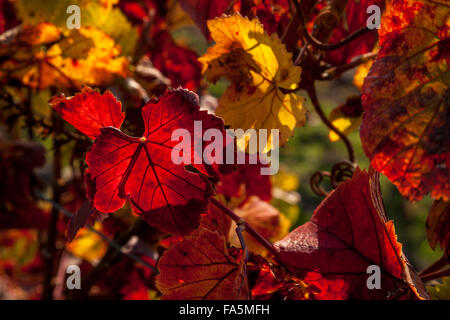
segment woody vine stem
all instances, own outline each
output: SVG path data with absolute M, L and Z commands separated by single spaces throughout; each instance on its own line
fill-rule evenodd
M 280 261 L 278 253 L 270 242 L 261 235 L 251 226 L 240 217 L 227 207 L 215 198 L 210 198 L 210 202 L 220 209 L 221 211 L 227 215 L 239 226 L 243 226 L 243 229 L 247 232 L 256 240 L 268 250 L 276 259 Z

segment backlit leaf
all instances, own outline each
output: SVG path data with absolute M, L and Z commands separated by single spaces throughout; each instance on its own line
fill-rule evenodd
M 202 227 L 166 251 L 159 261 L 158 266 L 160 273 L 156 279 L 157 288 L 164 294 L 163 299 L 181 300 L 194 299 L 216 300 L 247 299 L 249 294 L 243 259 L 233 257 L 227 248 L 225 238 L 217 233 Z
M 122 207 L 128 198 L 131 202 L 135 211 L 152 225 L 174 234 L 187 234 L 197 227 L 200 214 L 205 211 L 208 198 L 212 193 L 211 183 L 205 176 L 218 175 L 210 165 L 204 164 L 192 166 L 201 173 L 193 173 L 186 170 L 183 164 L 175 164 L 172 160 L 172 151 L 174 147 L 193 163 L 203 156 L 194 150 L 195 141 L 171 141 L 172 131 L 181 128 L 188 130 L 191 136 L 195 134 L 203 134 L 206 129 L 213 128 L 220 130 L 225 137 L 222 120 L 203 111 L 199 111 L 198 96 L 186 90 L 178 89 L 172 91 L 168 91 L 156 101 L 152 100 L 141 109 L 146 131 L 141 138 L 131 137 L 112 127 L 103 128 L 86 157 L 92 179 L 95 184 L 94 206 L 101 212 L 113 212 Z M 194 132 L 194 121 L 202 121 L 202 132 Z M 205 142 L 200 151 L 209 144 Z M 180 144 L 184 145 L 182 150 Z
M 224 119 L 232 128 L 251 129 L 268 129 L 268 140 L 263 151 L 268 151 L 274 147 L 270 133 L 270 129 L 280 129 L 280 145 L 284 145 L 292 135 L 295 127 L 303 125 L 305 121 L 305 110 L 303 106 L 303 98 L 293 93 L 284 94 L 283 90 L 291 90 L 296 88 L 300 80 L 301 68 L 293 65 L 292 60 L 292 54 L 288 52 L 276 34 L 269 35 L 264 31 L 263 27 L 257 19 L 250 20 L 236 14 L 231 16 L 224 16 L 208 21 L 208 26 L 212 37 L 216 44 L 208 49 L 207 53 L 199 59 L 203 66 L 203 72 L 211 82 L 216 82 L 221 76 L 230 79 L 231 84 L 220 99 L 216 114 Z M 238 140 L 238 144 L 242 151 L 246 146 L 247 139 L 243 138 Z
M 321 292 L 316 294 L 316 299 L 389 299 L 393 295 L 397 298 L 401 297 L 410 290 L 420 299 L 427 299 L 428 295 L 417 275 L 402 252 L 402 246 L 397 241 L 393 223 L 384 219 L 385 214 L 382 210 L 382 201 L 377 190 L 372 190 L 373 186 L 367 173 L 357 168 L 354 174 L 353 178 L 342 183 L 321 203 L 312 216 L 310 221 L 294 230 L 283 239 L 275 244 L 283 263 L 298 277 L 306 282 L 319 288 Z M 370 290 L 366 283 L 369 276 L 367 269 L 371 264 L 380 267 L 380 275 L 381 289 L 375 290 Z
M 346 102 L 342 105 L 332 110 L 330 114 L 329 119 L 334 126 L 341 132 L 346 135 L 347 135 L 360 126 L 361 120 L 362 110 L 361 99 L 360 95 L 355 97 L 349 97 Z M 329 135 L 329 139 L 334 142 L 340 139 L 338 135 L 334 131 L 330 130 Z
M 437 244 L 439 243 L 444 252 L 446 256 L 450 256 L 450 203 L 438 200 L 433 203 L 426 221 L 427 233 L 428 242 L 429 242 L 432 249 L 435 249 Z
M 448 69 L 449 59 L 449 21 L 450 13 L 448 1 L 399 0 L 387 2 L 380 31 L 380 51 L 364 83 L 362 100 L 364 113 L 361 129 L 361 139 L 364 150 L 374 168 L 388 177 L 397 187 L 401 193 L 412 201 L 419 200 L 426 194 L 431 193 L 432 198 L 448 200 L 450 196 L 450 147 L 449 130 L 450 126 L 449 107 L 449 73 Z
M 80 131 L 94 140 L 100 133 L 100 128 L 111 126 L 119 129 L 126 115 L 121 110 L 121 103 L 108 91 L 102 94 L 85 86 L 81 92 L 70 98 L 65 98 L 62 94 L 51 99 L 50 104 L 61 116 L 65 120 L 71 124 Z
M 5 59 L 0 64 L 0 76 L 19 80 L 25 85 L 35 88 L 43 89 L 53 86 L 59 88 L 78 87 L 84 84 L 94 86 L 109 84 L 117 76 L 125 77 L 127 73 L 128 62 L 126 58 L 120 55 L 120 49 L 108 35 L 93 27 L 85 27 L 62 33 L 53 25 L 44 22 L 40 24 L 23 28 L 15 40 L 10 44 L 0 46 L 0 55 Z

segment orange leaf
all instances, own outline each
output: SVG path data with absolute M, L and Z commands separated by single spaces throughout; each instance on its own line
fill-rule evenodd
M 203 227 L 202 226 L 181 242 L 176 244 L 164 253 L 159 262 L 158 266 L 160 273 L 156 279 L 157 288 L 164 294 L 163 299 L 181 300 L 186 299 L 206 299 L 210 300 L 231 299 L 247 299 L 249 295 L 243 259 L 235 259 L 230 253 L 224 237 Z
M 387 2 L 380 31 L 380 51 L 364 83 L 362 100 L 364 113 L 361 129 L 361 140 L 365 153 L 371 160 L 371 165 L 378 171 L 386 175 L 397 187 L 401 193 L 412 201 L 419 200 L 429 192 L 434 199 L 450 200 L 450 148 L 449 129 L 450 125 L 449 108 L 448 66 L 449 62 L 449 22 L 450 12 L 447 1 L 398 0 Z

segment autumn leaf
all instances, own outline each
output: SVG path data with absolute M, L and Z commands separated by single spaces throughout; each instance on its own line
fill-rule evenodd
M 271 197 L 271 184 L 270 175 L 261 175 L 261 168 L 267 167 L 267 165 L 262 164 L 259 157 L 256 155 L 245 154 L 245 163 L 237 165 L 237 169 L 233 172 L 227 175 L 222 177 L 216 188 L 217 193 L 224 195 L 227 199 L 244 197 L 244 200 L 251 196 L 256 196 L 265 201 L 270 201 Z
M 280 266 L 269 262 L 260 256 L 251 255 L 249 266 L 248 269 L 249 277 L 255 277 L 254 283 L 251 288 L 252 298 L 256 300 L 264 300 L 281 298 L 285 300 L 306 300 L 312 298 L 316 288 L 308 287 L 306 283 L 289 273 L 287 270 Z
M 69 220 L 66 227 L 67 231 L 67 241 L 70 242 L 74 239 L 79 231 L 89 222 L 94 225 L 95 221 L 95 218 L 98 214 L 98 212 L 91 204 L 89 200 L 85 200 L 81 206 L 73 216 Z
M 434 201 L 429 213 L 426 223 L 427 231 L 427 237 L 431 247 L 434 250 L 437 244 L 439 243 L 444 252 L 446 256 L 450 256 L 450 207 L 449 202 L 445 202 L 441 200 L 436 200 L 438 201 Z
M 363 86 L 364 80 L 367 76 L 372 65 L 372 60 L 369 61 L 358 66 L 356 69 L 353 80 L 353 83 L 358 90 L 361 91 Z
M 252 196 L 240 207 L 235 209 L 234 212 L 258 232 L 263 237 L 271 241 L 277 241 L 284 237 L 288 232 L 290 227 L 290 223 L 288 219 L 274 207 L 267 202 L 260 199 L 256 196 Z M 247 247 L 251 251 L 256 254 L 264 255 L 268 252 L 262 245 L 251 236 L 246 233 L 243 233 L 243 237 Z M 234 222 L 230 230 L 229 240 L 232 245 L 236 247 L 240 247 L 240 242 L 235 231 L 236 227 Z
M 424 195 L 430 193 L 433 198 L 447 201 L 450 197 L 449 169 L 450 161 L 450 142 L 448 138 L 449 116 L 448 60 L 449 30 L 448 24 L 450 11 L 446 1 L 424 1 L 402 0 L 400 1 L 387 1 L 380 31 L 380 50 L 364 83 L 362 100 L 364 113 L 361 129 L 361 139 L 364 150 L 374 168 L 388 177 L 405 197 L 412 201 L 420 200 Z
M 153 64 L 160 72 L 171 80 L 171 86 L 176 88 L 176 87 L 181 86 L 190 90 L 195 90 L 200 86 L 201 72 L 201 66 L 197 59 L 197 56 L 195 52 L 189 49 L 180 46 L 176 44 L 167 30 L 160 30 L 153 35 L 153 39 L 156 45 L 150 50 L 148 54 Z
M 199 59 L 203 66 L 203 72 L 210 81 L 215 82 L 221 77 L 225 77 L 230 80 L 231 84 L 220 99 L 216 114 L 224 119 L 225 123 L 236 129 L 268 129 L 268 140 L 262 151 L 267 152 L 275 147 L 270 133 L 272 129 L 280 129 L 280 145 L 284 145 L 292 135 L 295 127 L 303 125 L 305 121 L 305 110 L 302 105 L 304 99 L 294 93 L 284 93 L 288 90 L 296 89 L 300 80 L 301 68 L 292 64 L 292 54 L 288 52 L 276 34 L 269 36 L 257 19 L 250 20 L 237 14 L 230 16 L 224 16 L 208 21 L 208 26 L 212 37 L 216 44 L 208 49 L 207 53 Z M 245 136 L 236 141 L 242 151 L 247 146 L 248 140 Z
M 0 55 L 4 60 L 0 65 L 0 76 L 19 80 L 28 87 L 43 89 L 53 86 L 58 88 L 79 87 L 83 84 L 90 85 L 104 85 L 109 83 L 117 76 L 125 77 L 127 74 L 128 62 L 125 56 L 120 56 L 121 50 L 109 36 L 94 27 L 84 27 L 78 30 L 73 30 L 62 33 L 58 28 L 48 23 L 40 23 L 33 26 L 26 26 L 11 44 L 0 46 Z
M 98 263 L 103 256 L 106 252 L 108 248 L 108 244 L 98 234 L 93 231 L 86 228 L 84 228 L 79 231 L 77 235 L 73 241 L 69 243 L 66 243 L 66 249 L 74 255 L 87 261 L 93 264 Z M 100 232 L 102 228 L 101 223 L 97 222 L 93 228 Z
M 99 30 L 106 34 L 113 39 L 116 44 L 120 45 L 121 51 L 127 54 L 132 54 L 137 38 L 137 31 L 126 18 L 119 8 L 113 7 L 114 1 L 92 0 L 88 1 L 82 0 L 47 0 L 43 2 L 30 0 L 18 0 L 14 2 L 18 16 L 24 25 L 35 25 L 45 21 L 54 25 L 63 31 L 67 31 L 67 21 L 70 16 L 67 12 L 67 8 L 72 5 L 77 5 L 80 9 L 80 25 L 84 28 Z
M 206 37 L 209 34 L 207 26 L 207 20 L 211 19 L 215 17 L 219 16 L 224 13 L 230 8 L 232 4 L 232 0 L 179 0 L 181 7 L 187 12 L 203 33 Z
M 281 261 L 295 275 L 310 285 L 317 287 L 321 292 L 314 295 L 318 299 L 388 299 L 392 297 L 398 298 L 405 294 L 404 290 L 413 292 L 419 299 L 428 299 L 428 295 L 417 275 L 402 252 L 402 246 L 397 241 L 392 220 L 386 222 L 379 190 L 373 190 L 374 183 L 366 172 L 356 168 L 353 178 L 342 183 L 333 191 L 326 198 L 315 211 L 310 221 L 294 230 L 282 240 L 274 244 L 279 253 Z M 381 289 L 375 290 L 369 290 L 366 283 L 370 275 L 366 270 L 371 264 L 380 267 Z
M 200 221 L 200 225 L 205 228 L 219 233 L 219 235 L 224 236 L 228 243 L 228 239 L 232 222 L 231 218 L 225 214 L 218 208 L 214 205 L 210 204 L 208 208 L 207 214 L 202 215 Z
M 220 16 L 225 13 L 240 12 L 244 16 L 248 16 L 257 17 L 264 26 L 270 35 L 277 31 L 281 31 L 289 22 L 289 8 L 288 1 L 284 0 L 252 0 L 248 1 L 234 0 L 179 0 L 181 6 L 191 17 L 206 37 L 210 36 L 206 21 Z
M 289 5 L 289 1 L 283 0 L 253 0 L 253 6 L 250 11 L 257 17 L 264 26 L 264 29 L 270 34 L 277 32 L 279 36 L 282 36 L 285 31 L 288 30 L 289 19 L 290 17 Z M 242 0 L 241 2 L 241 8 L 242 6 Z
M 65 120 L 76 128 L 81 132 L 94 139 L 100 134 L 100 129 L 109 126 L 119 129 L 126 115 L 121 110 L 121 103 L 119 103 L 109 90 L 102 94 L 88 87 L 83 87 L 81 92 L 70 98 L 65 98 L 63 94 L 52 98 L 49 103 L 61 116 Z
M 216 233 L 201 226 L 200 228 L 166 251 L 160 259 L 158 265 L 160 273 L 156 278 L 156 286 L 163 294 L 163 299 L 180 300 L 196 299 L 215 300 L 237 300 L 248 299 L 249 294 L 244 266 L 244 259 L 233 257 L 227 247 L 225 238 Z
M 220 130 L 225 137 L 222 120 L 204 111 L 199 111 L 198 97 L 189 91 L 181 89 L 171 91 L 168 91 L 156 101 L 152 100 L 143 107 L 142 114 L 146 129 L 142 137 L 130 137 L 114 127 L 103 128 L 86 157 L 92 179 L 95 183 L 94 205 L 100 212 L 112 212 L 122 208 L 127 198 L 131 202 L 135 211 L 150 224 L 168 232 L 179 234 L 187 234 L 197 227 L 200 214 L 205 211 L 208 198 L 212 193 L 211 183 L 207 177 L 219 176 L 211 164 L 192 165 L 200 174 L 187 171 L 183 164 L 175 164 L 170 157 L 174 148 L 195 163 L 203 156 L 195 151 L 195 143 L 190 141 L 171 141 L 172 133 L 175 129 L 183 128 L 196 135 L 201 132 L 194 132 L 194 121 L 202 121 L 202 134 L 209 128 Z M 205 143 L 199 151 L 203 151 L 210 143 Z
M 361 98 L 360 96 L 356 96 L 352 97 L 349 97 L 345 103 L 332 110 L 329 117 L 330 122 L 341 132 L 346 135 L 347 135 L 359 127 L 361 120 L 362 111 Z M 334 142 L 339 140 L 340 138 L 334 131 L 330 130 L 329 135 L 329 139 Z
M 350 0 L 347 4 L 340 23 L 334 31 L 328 43 L 336 43 L 367 25 L 367 20 L 372 15 L 366 13 L 368 6 L 375 5 L 379 7 L 381 11 L 384 9 L 384 4 L 385 0 Z M 357 38 L 344 46 L 340 48 L 333 50 L 327 52 L 325 60 L 334 65 L 340 65 L 351 62 L 352 58 L 370 52 L 375 46 L 377 39 L 377 33 L 373 30 Z

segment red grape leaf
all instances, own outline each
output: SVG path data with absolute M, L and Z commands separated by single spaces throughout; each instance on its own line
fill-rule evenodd
M 196 89 L 199 87 L 201 78 L 201 65 L 197 59 L 197 54 L 191 50 L 177 45 L 170 34 L 167 30 L 160 30 L 153 35 L 153 41 L 157 44 L 148 53 L 150 58 L 156 69 L 171 80 L 171 87 L 176 87 L 181 86 L 190 90 Z
M 217 187 L 217 193 L 222 193 L 225 197 L 230 198 L 234 197 L 238 198 L 244 195 L 245 199 L 251 196 L 258 196 L 261 200 L 270 201 L 271 197 L 271 184 L 270 175 L 261 175 L 261 168 L 269 166 L 262 163 L 259 158 L 254 155 L 245 154 L 245 163 L 243 164 L 237 165 L 237 170 L 230 174 L 222 178 Z M 250 159 L 257 158 L 254 164 L 250 163 Z M 243 195 L 241 191 L 246 191 Z M 241 188 L 242 185 L 245 188 Z
M 381 49 L 364 82 L 362 100 L 364 111 L 360 134 L 364 151 L 371 161 L 371 165 L 378 171 L 386 175 L 397 187 L 401 193 L 412 201 L 420 200 L 424 195 L 430 193 L 433 198 L 446 200 L 450 199 L 450 143 L 449 134 L 450 122 L 449 111 L 450 91 L 448 85 L 449 47 L 450 43 L 448 21 L 450 13 L 448 2 L 438 1 L 401 0 L 386 2 L 386 9 L 379 32 Z
M 249 279 L 256 273 L 254 283 L 251 288 L 252 296 L 253 300 L 263 300 L 281 298 L 285 300 L 303 300 L 310 299 L 317 289 L 312 286 L 308 287 L 306 283 L 291 274 L 284 268 L 270 263 L 260 256 L 252 255 L 250 257 L 251 262 L 248 268 Z
M 230 229 L 232 224 L 232 221 L 230 217 L 223 213 L 224 212 L 215 206 L 216 205 L 209 204 L 207 213 L 201 215 L 200 222 L 200 226 L 211 231 L 220 233 L 218 235 L 224 236 L 228 243 L 228 237 L 230 233 Z M 167 249 L 176 243 L 183 241 L 183 237 L 175 235 L 171 235 L 164 238 L 159 241 L 159 245 L 164 248 Z
M 369 180 L 369 175 L 358 168 L 355 172 L 353 178 L 342 183 L 333 191 L 326 198 L 315 211 L 310 221 L 294 230 L 282 240 L 275 244 L 283 264 L 287 266 L 293 274 L 305 281 L 309 285 L 314 285 L 322 291 L 314 296 L 319 299 L 388 299 L 392 293 L 394 296 L 403 285 L 421 299 L 429 298 L 420 280 L 403 254 L 401 244 L 397 243 L 393 222 L 384 220 L 385 213 L 378 211 L 383 209 L 381 198 L 376 198 L 380 190 L 371 190 L 374 185 Z M 381 289 L 368 290 L 366 282 L 371 274 L 366 272 L 369 265 L 378 265 L 381 272 Z
M 359 29 L 365 26 L 370 15 L 366 13 L 367 8 L 372 5 L 378 5 L 382 11 L 383 10 L 385 0 L 350 0 L 347 5 L 339 26 L 334 31 L 330 39 L 329 43 L 336 43 L 348 36 Z M 372 31 L 352 41 L 346 45 L 338 49 L 327 52 L 325 60 L 334 65 L 339 65 L 349 63 L 353 57 L 369 52 L 373 49 L 377 39 L 377 35 L 374 29 Z
M 444 251 L 444 253 L 448 258 L 450 255 L 450 203 L 438 200 L 433 203 L 426 221 L 427 233 L 427 237 L 429 242 L 432 249 L 436 248 L 438 242 Z
M 249 291 L 244 266 L 244 259 L 233 257 L 227 247 L 225 238 L 216 232 L 200 227 L 181 242 L 176 244 L 164 253 L 159 261 L 158 266 L 160 273 L 156 278 L 156 287 L 164 294 L 163 299 L 181 300 L 206 299 L 210 300 L 239 299 L 248 299 Z
M 206 23 L 207 20 L 217 17 L 223 14 L 230 8 L 232 4 L 232 0 L 179 0 L 181 7 L 189 14 L 192 19 L 197 25 L 205 36 L 209 35 L 209 32 Z
M 113 212 L 122 207 L 127 199 L 131 201 L 134 210 L 150 224 L 170 233 L 181 234 L 188 234 L 198 226 L 200 214 L 205 211 L 208 200 L 213 191 L 208 176 L 219 176 L 213 167 L 205 164 L 192 165 L 199 173 L 188 172 L 182 164 L 175 164 L 171 157 L 173 148 L 183 143 L 183 156 L 187 156 L 194 164 L 202 155 L 195 152 L 195 143 L 190 141 L 171 141 L 173 130 L 181 128 L 188 130 L 192 137 L 194 134 L 194 121 L 202 121 L 202 135 L 209 128 L 219 129 L 226 137 L 222 120 L 204 111 L 199 111 L 198 96 L 188 90 L 178 89 L 167 92 L 157 101 L 152 100 L 143 107 L 142 114 L 145 126 L 145 131 L 142 138 L 130 137 L 114 127 L 102 128 L 100 136 L 96 139 L 86 158 L 95 187 L 94 205 L 100 212 Z M 204 142 L 200 152 L 211 143 Z M 196 140 L 202 137 L 193 137 Z
M 208 213 L 203 215 L 200 220 L 200 225 L 203 227 L 212 231 L 216 231 L 228 241 L 228 237 L 232 223 L 232 221 L 230 217 L 223 213 L 223 211 L 214 205 L 210 204 L 208 209 Z
M 50 102 L 51 106 L 61 115 L 61 117 L 72 125 L 77 129 L 94 140 L 100 133 L 100 129 L 108 126 L 120 128 L 125 116 L 121 109 L 121 103 L 113 96 L 111 92 L 107 91 L 102 95 L 99 92 L 88 87 L 83 87 L 81 92 L 72 97 L 66 98 L 62 95 L 57 96 L 52 98 Z

